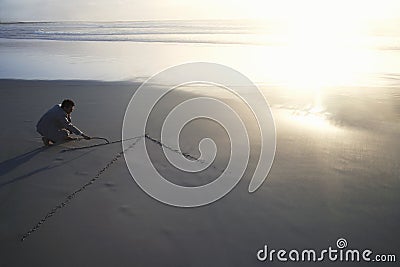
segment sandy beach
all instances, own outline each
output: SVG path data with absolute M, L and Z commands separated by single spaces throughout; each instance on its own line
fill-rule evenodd
M 73 123 L 92 136 L 101 136 L 113 141 L 121 139 L 123 117 L 129 100 L 140 84 L 131 82 L 8 80 L 0 80 L 0 116 L 3 127 L 0 133 L 0 266 L 243 266 L 282 265 L 278 262 L 263 263 L 257 260 L 256 253 L 266 245 L 275 249 L 323 249 L 335 245 L 338 238 L 345 238 L 351 248 L 370 249 L 377 253 L 388 253 L 400 255 L 398 193 L 400 189 L 399 95 L 393 88 L 379 89 L 380 101 L 376 101 L 376 90 L 369 88 L 353 89 L 351 94 L 338 90 L 327 93 L 321 97 L 325 110 L 314 111 L 307 105 L 312 101 L 305 95 L 295 98 L 276 88 L 261 88 L 268 100 L 275 118 L 277 134 L 277 148 L 274 163 L 266 181 L 255 193 L 249 194 L 247 190 L 253 167 L 251 163 L 242 180 L 229 194 L 212 204 L 196 208 L 177 208 L 159 202 L 143 192 L 130 175 L 122 154 L 121 143 L 74 149 L 104 143 L 102 140 L 75 141 L 44 149 L 39 134 L 35 132 L 36 122 L 47 109 L 66 98 L 74 99 L 77 105 L 73 115 Z M 217 144 L 221 145 L 220 155 L 203 177 L 188 177 L 176 174 L 159 155 L 159 144 L 147 140 L 147 145 L 161 171 L 170 175 L 172 181 L 192 186 L 208 182 L 224 168 L 229 151 L 224 148 L 224 132 L 218 130 L 213 134 Z M 211 126 L 204 122 L 194 126 L 184 143 L 185 152 L 197 155 L 197 136 L 207 135 Z M 94 181 L 66 202 L 69 196 L 92 180 Z M 158 129 L 156 116 L 150 123 L 150 129 Z M 62 203 L 66 203 L 50 217 L 46 218 L 51 211 Z M 187 93 L 177 92 L 174 99 L 185 98 Z M 341 262 L 339 266 L 354 266 L 353 262 Z M 250 157 L 258 157 L 256 149 L 251 151 Z M 168 98 L 160 109 L 169 104 L 174 105 Z M 310 266 L 308 262 L 299 262 L 295 265 Z M 152 131 L 148 133 L 156 138 L 158 133 Z M 383 266 L 396 266 L 394 262 Z M 39 228 L 29 233 L 39 223 Z

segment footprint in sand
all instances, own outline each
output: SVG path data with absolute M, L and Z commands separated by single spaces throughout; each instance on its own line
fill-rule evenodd
M 134 216 L 135 214 L 129 205 L 122 205 L 119 207 L 119 211 L 124 214 L 128 216 Z

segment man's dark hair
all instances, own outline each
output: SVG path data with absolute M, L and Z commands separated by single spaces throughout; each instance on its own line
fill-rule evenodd
M 75 104 L 72 100 L 68 99 L 67 99 L 63 100 L 63 101 L 61 105 L 61 108 L 65 108 L 63 107 L 67 108 L 75 106 Z

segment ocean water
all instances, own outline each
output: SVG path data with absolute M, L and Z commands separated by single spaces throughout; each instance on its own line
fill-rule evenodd
M 367 25 L 352 31 L 328 29 L 317 25 L 290 25 L 269 21 L 240 20 L 200 21 L 142 21 L 120 22 L 70 22 L 0 23 L 0 78 L 47 80 L 61 80 L 76 79 L 110 81 L 141 81 L 171 66 L 187 62 L 202 61 L 220 63 L 235 69 L 250 78 L 266 95 L 277 116 L 284 114 L 282 118 L 303 124 L 313 130 L 346 127 L 372 130 L 388 128 L 390 133 L 399 126 L 400 114 L 400 32 L 391 24 Z
M 336 30 L 307 26 L 301 27 L 270 21 L 238 20 L 203 20 L 199 21 L 143 21 L 121 22 L 48 22 L 26 23 L 0 23 L 0 78 L 45 79 L 85 79 L 108 80 L 127 80 L 150 76 L 170 66 L 184 62 L 207 61 L 225 64 L 242 72 L 257 83 L 291 86 L 312 87 L 344 85 L 361 85 L 372 86 L 397 83 L 400 70 L 400 33 L 393 27 L 372 25 L 352 32 L 345 32 L 341 29 Z
M 30 23 L 10 23 L 1 25 L 0 38 L 71 41 L 116 41 L 149 42 L 196 43 L 237 44 L 265 44 L 265 40 L 262 40 L 262 35 L 272 31 L 263 25 L 259 25 L 254 21 L 214 21 L 207 20 L 203 21 L 145 21 L 123 22 L 62 22 Z

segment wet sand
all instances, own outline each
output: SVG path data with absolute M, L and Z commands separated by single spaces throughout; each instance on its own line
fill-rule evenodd
M 106 137 L 111 140 L 120 140 L 124 112 L 132 95 L 139 84 L 124 82 L 0 80 L 0 114 L 3 127 L 0 133 L 0 252 L 1 266 L 231 266 L 282 265 L 278 262 L 260 263 L 255 254 L 265 245 L 275 249 L 324 249 L 330 246 L 335 247 L 337 238 L 346 238 L 350 248 L 370 249 L 377 253 L 395 254 L 400 257 L 399 227 L 400 145 L 398 138 L 400 131 L 400 99 L 393 89 L 356 89 L 350 94 L 339 90 L 326 92 L 317 100 L 306 95 L 297 96 L 274 88 L 262 88 L 274 113 L 277 132 L 277 149 L 274 163 L 266 181 L 255 193 L 249 194 L 247 190 L 254 163 L 251 163 L 242 180 L 229 194 L 212 204 L 190 209 L 172 207 L 158 202 L 143 192 L 131 177 L 123 157 L 118 157 L 122 150 L 121 143 L 63 152 L 68 149 L 98 144 L 102 140 L 78 141 L 43 149 L 40 137 L 35 131 L 35 123 L 48 108 L 66 98 L 73 98 L 77 104 L 72 121 L 87 134 Z M 215 138 L 222 148 L 212 170 L 200 179 L 177 175 L 159 154 L 161 148 L 154 142 L 147 143 L 156 165 L 176 183 L 195 185 L 209 182 L 225 165 L 230 152 L 224 148 L 224 133 L 216 128 Z M 213 126 L 203 122 L 187 133 L 189 137 L 184 142 L 185 151 L 196 155 L 196 139 L 193 135 L 206 135 Z M 94 182 L 82 190 L 22 242 L 20 238 L 69 196 L 94 178 Z M 151 135 L 157 137 L 156 129 L 159 122 L 156 116 L 150 123 Z M 178 92 L 173 99 L 186 98 L 187 94 Z M 250 157 L 258 158 L 257 144 Z M 306 261 L 292 265 L 310 266 Z M 345 267 L 347 263 L 335 263 Z

